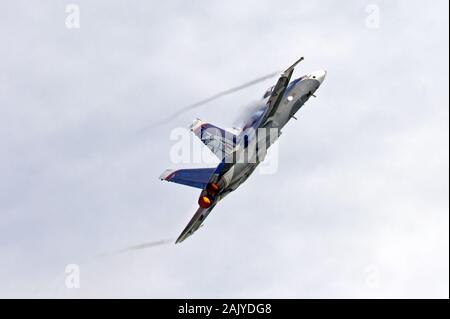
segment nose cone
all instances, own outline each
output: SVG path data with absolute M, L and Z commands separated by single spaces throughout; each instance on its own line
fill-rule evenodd
M 317 80 L 321 85 L 325 79 L 326 75 L 327 75 L 327 71 L 325 70 L 319 70 L 321 71 L 317 71 L 313 73 L 312 74 L 312 78 Z

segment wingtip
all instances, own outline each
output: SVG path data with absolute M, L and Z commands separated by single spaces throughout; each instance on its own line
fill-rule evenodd
M 185 236 L 187 235 L 183 233 L 176 239 L 175 244 L 176 245 L 181 243 L 189 236 Z
M 160 180 L 165 180 L 167 181 L 170 175 L 174 172 L 176 171 L 172 169 L 166 169 L 159 177 Z
M 190 127 L 190 131 L 194 132 L 195 133 L 197 132 L 200 127 L 201 127 L 204 122 L 201 120 L 197 118 L 198 119 L 194 120 Z
M 286 73 L 294 69 L 296 65 L 300 63 L 300 62 L 304 60 L 304 57 L 303 56 L 301 57 L 293 64 L 287 69 L 286 69 L 284 73 Z

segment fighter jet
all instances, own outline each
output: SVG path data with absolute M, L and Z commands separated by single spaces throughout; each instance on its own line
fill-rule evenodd
M 268 149 L 281 134 L 281 130 L 291 118 L 295 118 L 296 113 L 315 93 L 325 79 L 327 72 L 322 70 L 307 74 L 291 81 L 291 77 L 297 64 L 302 61 L 303 56 L 281 74 L 276 84 L 268 89 L 262 97 L 258 107 L 254 111 L 245 121 L 239 131 L 228 131 L 197 119 L 191 126 L 191 131 L 219 158 L 220 162 L 216 168 L 202 168 L 167 170 L 161 175 L 159 179 L 201 189 L 198 201 L 199 207 L 193 217 L 175 242 L 180 243 L 201 227 L 206 218 L 217 204 L 227 195 L 238 188 L 252 174 L 255 169 L 264 159 Z

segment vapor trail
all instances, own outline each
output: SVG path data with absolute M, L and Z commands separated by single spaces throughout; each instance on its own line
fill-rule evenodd
M 122 253 L 130 251 L 139 250 L 154 247 L 169 244 L 174 242 L 174 240 L 172 239 L 164 239 L 166 240 L 162 240 L 144 243 L 127 247 L 116 252 L 118 253 Z
M 269 79 L 279 74 L 279 71 L 278 71 L 263 76 L 240 85 L 217 93 L 207 98 L 181 108 L 177 111 L 163 119 L 151 125 L 151 128 L 157 127 L 164 124 L 169 121 L 177 117 L 186 112 L 208 103 L 219 98 L 233 93 Z
M 144 249 L 151 248 L 159 246 L 166 245 L 173 243 L 174 243 L 174 239 L 172 237 L 171 239 L 167 239 L 149 242 L 144 243 L 127 247 L 116 251 L 103 253 L 97 256 L 98 257 L 105 257 L 113 255 L 116 255 L 132 251 Z

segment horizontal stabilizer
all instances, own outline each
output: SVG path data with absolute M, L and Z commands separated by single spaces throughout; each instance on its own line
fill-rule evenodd
M 176 183 L 198 188 L 202 189 L 205 188 L 208 183 L 211 176 L 214 172 L 216 168 L 195 168 L 193 169 L 185 169 L 173 170 L 169 169 L 164 172 L 160 177 L 160 179 Z

